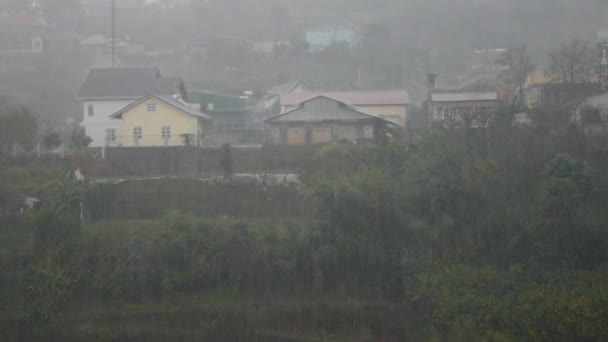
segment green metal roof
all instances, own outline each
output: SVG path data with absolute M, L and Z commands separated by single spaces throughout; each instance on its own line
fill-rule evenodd
M 207 105 L 213 104 L 214 109 L 210 112 L 239 112 L 246 111 L 249 109 L 246 102 L 238 97 L 230 95 L 207 91 L 193 90 L 188 92 L 188 102 L 198 104 L 203 103 Z

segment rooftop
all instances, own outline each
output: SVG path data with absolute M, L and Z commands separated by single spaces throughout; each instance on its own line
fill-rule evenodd
M 347 104 L 357 106 L 372 105 L 376 105 L 380 106 L 385 105 L 404 105 L 409 104 L 409 96 L 406 90 L 395 90 L 391 91 L 363 91 L 329 92 L 308 92 L 285 94 L 280 95 L 281 106 L 296 106 L 306 101 L 321 95 L 334 99 Z
M 165 78 L 161 77 L 159 68 L 153 67 L 135 67 L 131 68 L 114 68 L 92 69 L 82 86 L 79 92 L 79 98 L 138 98 L 151 93 L 170 96 L 179 92 L 183 84 L 181 78 Z
M 498 94 L 495 92 L 485 92 L 479 93 L 475 92 L 473 93 L 435 93 L 431 94 L 431 98 L 433 102 L 459 102 L 482 101 L 494 101 L 498 100 Z
M 17 27 L 22 28 L 39 28 L 47 26 L 47 24 L 43 17 L 39 16 L 27 15 L 0 15 L 0 28 L 13 28 Z
M 133 103 L 125 107 L 119 111 L 109 116 L 112 118 L 118 119 L 121 118 L 124 113 L 138 105 L 147 99 L 151 97 L 156 99 L 182 112 L 191 116 L 209 120 L 212 118 L 190 106 L 180 98 L 177 96 L 169 96 L 153 94 L 149 94 L 142 97 Z

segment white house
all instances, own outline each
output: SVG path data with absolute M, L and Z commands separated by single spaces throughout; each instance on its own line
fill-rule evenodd
M 137 67 L 133 68 L 92 69 L 79 92 L 83 107 L 83 120 L 80 125 L 85 128 L 86 133 L 92 140 L 91 147 L 116 146 L 120 140 L 117 135 L 121 133 L 121 122 L 110 118 L 110 116 L 144 96 L 151 93 L 167 96 L 178 95 L 187 100 L 186 88 L 183 81 L 179 78 L 167 78 L 161 77 L 160 70 L 154 67 Z

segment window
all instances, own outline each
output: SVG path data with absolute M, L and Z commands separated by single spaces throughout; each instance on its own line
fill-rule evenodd
M 167 126 L 163 126 L 161 129 L 161 135 L 163 139 L 169 139 L 171 136 L 171 127 Z
M 148 113 L 149 112 L 155 112 L 156 110 L 156 104 L 154 103 L 149 103 L 147 106 Z
M 136 139 L 141 139 L 143 135 L 143 132 L 142 127 L 134 127 L 133 130 L 133 137 Z
M 36 38 L 32 40 L 32 50 L 35 51 L 41 51 L 42 49 L 42 44 L 41 39 L 37 38 Z
M 93 104 L 89 104 L 87 108 L 88 116 L 90 117 L 94 116 L 94 106 Z
M 112 128 L 108 128 L 110 129 L 106 129 L 106 141 L 109 142 L 115 142 L 116 140 L 116 130 Z

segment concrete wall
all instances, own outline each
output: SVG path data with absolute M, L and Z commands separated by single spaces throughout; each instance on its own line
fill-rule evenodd
M 169 147 L 120 147 L 118 148 L 107 148 L 105 152 L 105 160 L 95 159 L 90 162 L 82 161 L 74 164 L 74 168 L 81 167 L 85 176 L 93 178 L 120 177 L 129 178 L 136 177 L 177 176 L 203 177 L 223 174 L 222 162 L 223 158 L 223 148 Z M 266 148 L 232 148 L 233 173 L 261 173 L 284 172 L 297 172 L 306 161 L 310 160 L 315 150 L 314 146 L 288 147 L 275 146 Z

